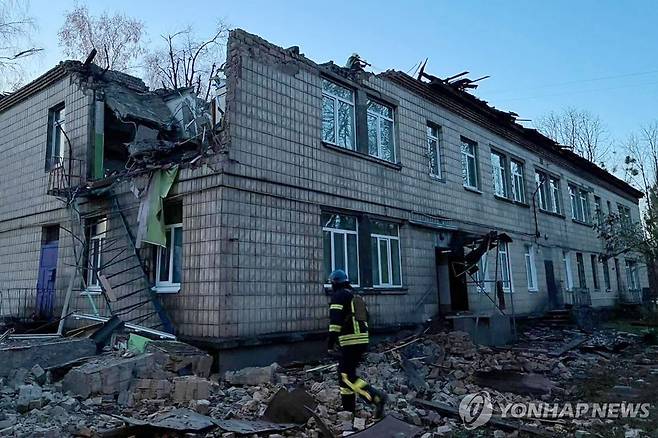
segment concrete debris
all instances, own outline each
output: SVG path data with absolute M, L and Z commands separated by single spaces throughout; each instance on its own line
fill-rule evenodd
M 276 371 L 279 365 L 275 363 L 266 367 L 250 367 L 235 371 L 227 371 L 224 377 L 227 383 L 234 385 L 250 385 L 250 386 L 268 383 L 274 383 L 276 378 Z
M 613 429 L 616 436 L 646 436 L 652 424 L 633 423 L 633 428 L 594 419 L 539 422 L 500 417 L 499 403 L 582 401 L 598 397 L 606 402 L 614 393 L 619 400 L 652 401 L 652 390 L 658 382 L 658 348 L 644 345 L 640 338 L 618 332 L 599 332 L 585 336 L 578 330 L 534 327 L 524 331 L 516 345 L 500 348 L 478 346 L 463 332 L 443 332 L 407 338 L 396 342 L 374 346 L 361 367 L 361 374 L 365 380 L 383 389 L 389 395 L 388 416 L 380 422 L 373 421 L 371 408 L 360 402 L 354 415 L 342 411 L 334 367 L 316 366 L 281 368 L 277 364 L 228 372 L 221 379 L 216 375 L 209 377 L 211 360 L 204 352 L 178 342 L 144 341 L 141 348 L 113 350 L 91 358 L 77 359 L 63 377 L 50 378 L 48 369 L 36 361 L 28 367 L 15 369 L 8 374 L 0 391 L 0 436 L 149 436 L 162 433 L 189 434 L 211 437 L 238 437 L 243 435 L 318 438 L 347 434 L 364 437 L 409 436 L 429 438 L 470 435 L 463 429 L 458 407 L 464 394 L 489 391 L 494 407 L 494 416 L 483 429 L 483 436 L 596 436 Z M 573 347 L 559 355 L 551 354 L 567 345 Z M 613 359 L 599 355 L 602 350 Z
M 69 339 L 63 340 L 60 339 L 56 340 L 35 340 L 13 341 L 0 348 L 0 376 L 7 377 L 13 370 L 22 369 L 30 370 L 35 364 L 39 364 L 42 368 L 46 369 L 60 365 L 74 360 L 78 358 L 91 356 L 96 354 L 96 345 L 91 339 Z

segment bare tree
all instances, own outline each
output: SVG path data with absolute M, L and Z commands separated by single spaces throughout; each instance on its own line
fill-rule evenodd
M 201 98 L 208 99 L 212 88 L 213 80 L 218 73 L 224 61 L 225 56 L 224 49 L 228 33 L 228 26 L 220 20 L 213 34 L 206 38 L 201 38 L 196 35 L 190 26 L 180 31 L 162 36 L 164 45 L 147 54 L 145 60 L 146 77 L 151 86 L 174 89 L 184 87 L 193 87 L 195 91 Z
M 605 167 L 605 162 L 611 152 L 612 147 L 607 137 L 607 131 L 600 118 L 586 110 L 578 110 L 574 108 L 568 108 L 560 112 L 551 112 L 540 118 L 536 124 L 539 131 L 560 144 L 571 148 L 578 154 L 590 161 Z
M 34 20 L 30 17 L 28 12 L 27 3 L 16 0 L 0 0 L 0 90 L 7 88 L 15 88 L 22 79 L 23 68 L 22 61 L 26 58 L 42 50 L 32 46 L 31 39 L 31 34 L 35 29 Z
M 136 66 L 130 64 L 141 57 L 145 52 L 142 41 L 145 35 L 145 26 L 142 21 L 123 14 L 116 13 L 112 15 L 105 11 L 97 17 L 91 16 L 86 5 L 82 4 L 75 7 L 66 13 L 64 23 L 58 32 L 59 44 L 66 55 L 78 59 L 83 59 L 94 49 L 98 50 L 98 55 L 95 59 L 95 63 L 104 68 L 127 72 Z

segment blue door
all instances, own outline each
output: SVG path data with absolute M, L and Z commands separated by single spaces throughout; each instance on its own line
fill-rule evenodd
M 57 263 L 58 249 L 58 240 L 42 243 L 41 251 L 36 296 L 36 315 L 38 319 L 51 319 L 53 312 Z

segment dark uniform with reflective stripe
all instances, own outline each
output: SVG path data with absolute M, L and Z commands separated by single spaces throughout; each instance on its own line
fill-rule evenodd
M 338 367 L 338 374 L 341 397 L 344 410 L 355 412 L 356 394 L 369 403 L 382 404 L 382 394 L 356 375 L 357 368 L 367 348 L 369 342 L 368 323 L 365 318 L 357 318 L 354 306 L 354 295 L 348 287 L 341 287 L 333 292 L 330 307 L 329 346 L 331 351 L 337 342 L 340 347 L 340 357 Z

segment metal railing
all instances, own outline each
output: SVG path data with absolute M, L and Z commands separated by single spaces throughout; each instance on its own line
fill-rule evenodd
M 0 290 L 0 319 L 7 321 L 15 321 L 26 322 L 49 319 L 51 317 L 54 303 L 54 291 L 50 289 L 26 288 L 12 288 Z
M 71 158 L 61 159 L 57 158 L 50 165 L 48 184 L 48 193 L 55 196 L 65 196 L 71 193 L 76 188 L 85 182 L 86 169 L 84 160 Z
M 563 301 L 565 305 L 570 305 L 575 307 L 590 306 L 592 305 L 591 296 L 589 289 L 585 288 L 575 288 L 571 290 L 567 290 L 563 292 Z

